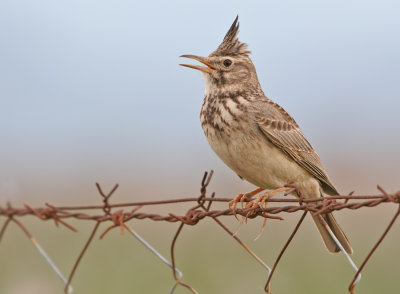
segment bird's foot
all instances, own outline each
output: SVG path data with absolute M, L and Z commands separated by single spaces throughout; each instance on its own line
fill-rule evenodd
M 286 192 L 294 188 L 290 187 L 281 187 L 274 190 L 269 191 L 258 196 L 257 198 L 247 202 L 244 207 L 246 209 L 250 208 L 250 210 L 245 217 L 244 215 L 238 227 L 233 235 L 237 234 L 245 221 L 247 222 L 248 217 L 250 217 L 254 212 L 255 208 L 267 208 L 268 204 L 267 200 L 279 193 Z M 235 216 L 237 219 L 236 212 L 237 205 L 240 201 L 243 209 L 243 202 L 266 189 L 259 188 L 255 190 L 248 193 L 242 194 L 237 195 L 233 200 L 229 202 L 229 208 L 233 210 Z M 265 227 L 267 218 L 266 216 L 266 212 L 262 212 L 265 219 L 263 226 L 256 238 L 257 240 Z
M 237 219 L 236 215 L 237 205 L 240 201 L 243 209 L 243 205 L 244 201 L 265 190 L 266 189 L 260 188 L 258 188 L 250 192 L 242 194 L 238 194 L 234 199 L 229 202 L 229 207 L 232 211 L 233 210 L 235 216 Z M 246 205 L 247 207 L 247 204 Z
M 255 208 L 259 207 L 263 209 L 267 208 L 268 204 L 267 200 L 271 198 L 277 194 L 284 192 L 286 192 L 292 189 L 291 187 L 281 187 L 276 189 L 275 189 L 262 194 L 257 197 L 257 198 L 246 203 L 245 208 L 251 208 L 255 209 Z M 246 217 L 246 220 L 253 212 L 254 214 L 254 210 L 251 210 Z

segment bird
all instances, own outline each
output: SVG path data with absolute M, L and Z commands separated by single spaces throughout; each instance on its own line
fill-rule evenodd
M 282 107 L 265 95 L 259 82 L 255 67 L 250 57 L 251 52 L 246 44 L 238 40 L 239 24 L 237 16 L 218 48 L 206 57 L 185 54 L 180 56 L 198 61 L 203 65 L 183 64 L 179 65 L 198 70 L 203 74 L 205 86 L 204 98 L 200 113 L 200 120 L 205 135 L 211 147 L 224 163 L 234 171 L 237 175 L 258 187 L 255 191 L 243 195 L 252 196 L 263 190 L 269 189 L 278 191 L 287 184 L 293 184 L 301 191 L 305 199 L 317 199 L 325 195 L 340 195 L 328 177 L 327 173 L 319 157 L 312 146 L 302 132 L 299 126 L 289 113 Z M 346 252 L 351 254 L 353 250 L 346 236 L 331 213 L 324 213 L 322 217 Z M 326 247 L 330 253 L 341 252 L 340 248 L 331 235 L 321 219 L 311 212 L 314 221 Z M 233 201 L 235 207 L 240 198 L 243 202 L 242 193 Z

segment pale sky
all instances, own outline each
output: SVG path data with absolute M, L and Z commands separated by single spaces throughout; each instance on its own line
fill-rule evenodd
M 0 206 L 7 200 L 22 201 L 63 197 L 80 198 L 95 192 L 94 181 L 99 181 L 108 187 L 119 181 L 124 197 L 138 193 L 156 197 L 197 196 L 203 170 L 216 169 L 214 188 L 221 195 L 228 196 L 253 187 L 240 181 L 214 154 L 206 141 L 199 122 L 199 114 L 204 88 L 201 74 L 179 66 L 181 54 L 207 55 L 218 46 L 235 17 L 239 14 L 240 40 L 248 43 L 264 92 L 291 113 L 319 154 L 336 186 L 345 193 L 354 190 L 366 193 L 376 193 L 375 185 L 379 183 L 389 190 L 400 189 L 399 127 L 400 123 L 400 5 L 398 1 L 248 1 L 231 1 L 223 3 L 212 1 L 31 1 L 5 0 L 0 2 L 0 175 Z

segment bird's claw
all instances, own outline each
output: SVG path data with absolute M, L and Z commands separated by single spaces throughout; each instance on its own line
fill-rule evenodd
M 237 204 L 240 202 L 243 209 L 244 203 L 247 199 L 252 197 L 257 194 L 263 191 L 265 189 L 261 188 L 258 188 L 250 192 L 242 194 L 238 194 L 234 199 L 229 202 L 229 207 L 233 212 L 234 215 L 238 220 L 236 212 L 237 208 Z M 246 209 L 248 207 L 247 204 L 245 205 Z
M 234 199 L 229 202 L 229 210 L 230 208 L 233 212 L 233 214 L 238 221 L 237 214 L 237 205 L 239 201 L 242 203 L 242 208 L 243 206 L 243 202 L 242 198 L 244 198 L 246 194 L 238 194 Z

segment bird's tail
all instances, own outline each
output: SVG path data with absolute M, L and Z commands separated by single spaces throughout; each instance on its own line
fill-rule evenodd
M 331 213 L 323 214 L 323 217 L 331 230 L 336 237 L 347 253 L 352 254 L 353 250 L 346 236 L 340 227 Z M 340 252 L 340 248 L 339 248 L 334 240 L 329 233 L 328 230 L 317 215 L 312 214 L 313 219 L 318 229 L 323 240 L 325 245 L 329 252 L 334 253 Z

